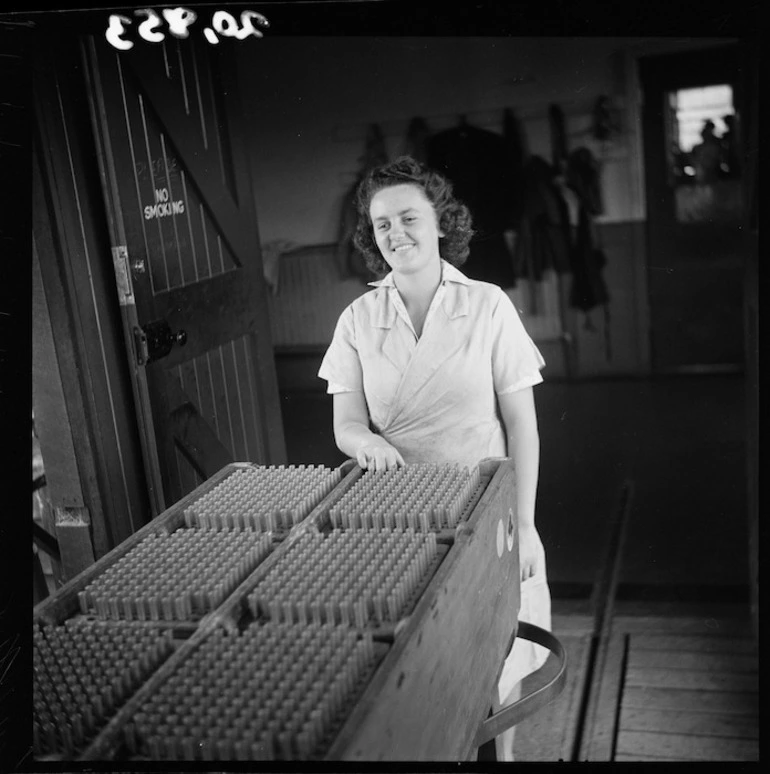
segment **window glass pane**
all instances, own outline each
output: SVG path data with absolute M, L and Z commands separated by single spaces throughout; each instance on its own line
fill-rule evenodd
M 665 124 L 669 184 L 675 187 L 676 217 L 680 222 L 733 221 L 740 218 L 741 196 L 737 119 L 734 108 L 732 87 L 726 83 L 675 91 L 667 93 Z

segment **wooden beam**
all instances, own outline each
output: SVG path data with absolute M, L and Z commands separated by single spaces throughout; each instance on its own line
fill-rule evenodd
M 32 297 L 33 347 L 33 405 L 35 416 L 35 427 L 44 461 L 49 497 L 55 502 L 67 507 L 82 507 L 84 503 L 77 460 L 53 332 L 51 316 L 44 286 L 39 257 L 39 247 L 45 251 L 52 247 L 45 239 L 45 234 L 38 232 L 33 242 L 32 261 L 33 292 Z M 75 356 L 70 350 L 66 355 Z
M 93 138 L 77 39 L 61 39 L 36 51 L 33 61 L 36 82 L 33 169 L 33 227 L 35 258 L 40 262 L 37 281 L 44 289 L 44 295 L 38 294 L 38 304 L 45 302 L 50 323 L 50 349 L 37 353 L 45 357 L 50 373 L 58 368 L 60 386 L 58 424 L 53 431 L 41 427 L 41 446 L 53 505 L 64 508 L 87 508 L 94 549 L 101 556 L 145 522 L 150 515 L 127 373 L 127 363 L 119 324 L 118 303 Z M 40 369 L 35 376 L 35 389 L 41 391 L 53 389 Z
M 90 534 L 90 519 L 87 508 L 56 508 L 56 532 L 61 555 L 61 562 L 65 580 L 70 580 L 94 564 L 95 559 Z
M 49 532 L 33 521 L 33 541 L 38 548 L 43 551 L 52 558 L 58 561 L 61 557 L 58 541 Z
M 602 656 L 596 660 L 600 668 L 591 686 L 588 712 L 581 746 L 576 758 L 580 761 L 612 761 L 615 750 L 615 741 L 617 730 L 617 716 L 623 683 L 624 665 L 627 642 L 624 634 L 613 634 L 604 646 Z
M 581 761 L 613 761 L 618 709 L 625 665 L 627 637 L 614 628 L 613 614 L 623 552 L 633 497 L 634 483 L 628 480 L 622 485 L 613 517 L 612 530 L 605 549 L 604 560 L 597 576 L 593 598 L 595 603 L 595 649 L 592 662 L 593 678 L 589 684 L 583 725 L 580 736 L 576 743 L 576 758 Z
M 221 443 L 218 437 L 191 402 L 184 402 L 171 412 L 170 424 L 178 449 L 204 480 L 209 478 L 224 466 L 234 461 L 230 453 Z

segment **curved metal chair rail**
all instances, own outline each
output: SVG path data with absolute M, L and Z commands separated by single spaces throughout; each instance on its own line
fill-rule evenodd
M 521 621 L 518 626 L 517 637 L 539 644 L 551 651 L 559 661 L 558 673 L 549 681 L 512 704 L 493 714 L 483 722 L 477 733 L 474 744 L 477 748 L 496 737 L 506 730 L 518 724 L 557 697 L 563 689 L 566 682 L 566 672 L 567 662 L 566 653 L 563 646 L 553 634 L 532 624 Z M 545 670 L 545 665 L 529 676 L 540 675 Z

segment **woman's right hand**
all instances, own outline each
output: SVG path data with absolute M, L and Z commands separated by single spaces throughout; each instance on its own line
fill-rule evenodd
M 351 457 L 355 457 L 360 467 L 377 471 L 391 470 L 406 465 L 399 451 L 378 434 L 372 432 L 366 401 L 363 392 L 359 391 L 334 393 L 334 426 L 335 440 L 339 449 Z
M 394 470 L 405 465 L 403 458 L 396 448 L 383 439 L 378 440 L 365 443 L 357 450 L 356 458 L 359 465 L 362 469 L 368 469 L 376 471 Z

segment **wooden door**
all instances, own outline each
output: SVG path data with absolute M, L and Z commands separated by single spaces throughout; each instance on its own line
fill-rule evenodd
M 652 366 L 655 372 L 739 370 L 744 364 L 743 298 L 745 247 L 740 197 L 742 185 L 738 175 L 701 185 L 692 180 L 675 179 L 672 97 L 680 90 L 726 85 L 732 91 L 734 108 L 739 127 L 742 107 L 740 53 L 736 46 L 724 46 L 697 51 L 651 57 L 640 60 L 640 77 L 643 90 L 643 126 L 646 186 L 648 278 Z M 712 117 L 704 107 L 703 120 Z M 720 120 L 719 109 L 715 109 L 713 118 Z
M 230 461 L 278 464 L 285 462 L 285 450 L 256 218 L 231 56 L 232 52 L 190 39 L 176 40 L 119 51 L 96 37 L 85 42 L 85 55 L 111 236 L 114 265 L 145 458 L 156 513 L 166 508 Z

